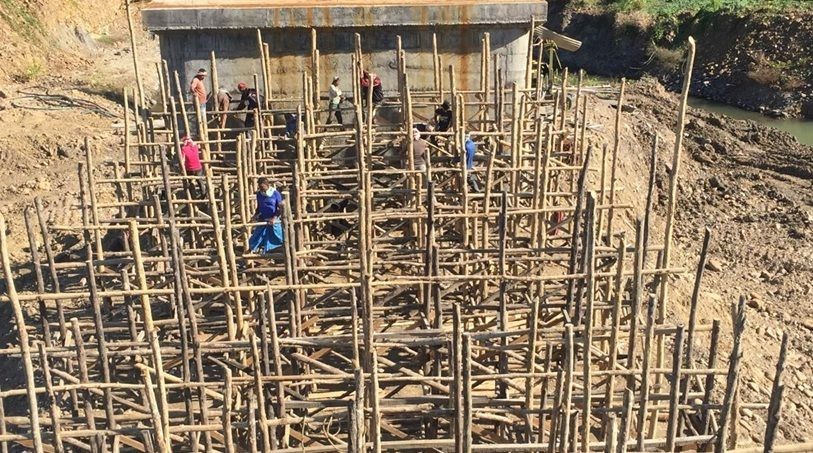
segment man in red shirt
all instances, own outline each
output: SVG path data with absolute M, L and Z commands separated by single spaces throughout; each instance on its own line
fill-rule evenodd
M 207 194 L 206 187 L 205 176 L 200 158 L 200 148 L 188 135 L 183 137 L 183 142 L 181 150 L 181 157 L 182 163 L 186 171 L 187 177 L 194 176 L 197 189 L 195 197 L 200 199 L 205 198 Z M 187 189 L 193 190 L 188 184 Z
M 207 122 L 206 107 L 208 100 L 208 96 L 204 81 L 207 75 L 207 71 L 203 68 L 200 68 L 195 76 L 190 83 L 190 93 L 192 96 L 192 102 L 196 98 L 200 106 L 201 116 L 205 124 Z M 192 120 L 190 126 L 192 130 L 196 131 L 196 135 L 200 136 L 200 131 L 198 131 L 197 122 L 197 118 L 195 114 L 194 107 L 191 112 Z

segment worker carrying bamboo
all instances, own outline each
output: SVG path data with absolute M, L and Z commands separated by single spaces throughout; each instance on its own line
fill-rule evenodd
M 247 134 L 249 140 L 253 140 L 254 136 L 254 130 L 256 123 L 255 113 L 259 106 L 258 97 L 256 89 L 248 87 L 247 83 L 241 82 L 237 85 L 238 90 L 241 94 L 241 98 L 237 108 L 238 111 L 246 109 L 247 111 L 245 115 L 244 127 L 248 129 Z
M 329 88 L 328 112 L 328 116 L 326 124 L 331 124 L 334 116 L 337 122 L 340 126 L 343 125 L 342 113 L 340 106 L 345 98 L 339 86 L 340 77 L 334 76 L 333 80 Z
M 206 107 L 209 98 L 204 81 L 207 75 L 207 71 L 203 68 L 200 68 L 195 76 L 190 82 L 189 91 L 192 97 L 193 104 L 196 99 L 200 109 L 201 118 L 205 124 L 207 122 Z M 194 110 L 192 113 L 192 124 L 194 125 L 189 128 L 194 130 L 196 135 L 201 136 Z
M 205 198 L 207 194 L 205 181 L 203 180 L 204 174 L 200 157 L 200 147 L 186 134 L 183 139 L 180 156 L 187 176 L 195 176 L 194 182 L 197 187 L 196 191 L 191 185 L 185 183 L 187 190 L 189 190 L 195 198 L 201 199 Z
M 258 181 L 258 189 L 256 193 L 257 209 L 251 220 L 266 223 L 255 227 L 249 240 L 249 250 L 253 253 L 268 253 L 278 248 L 283 244 L 284 238 L 281 217 L 283 210 L 283 200 L 280 192 L 281 186 L 262 176 Z

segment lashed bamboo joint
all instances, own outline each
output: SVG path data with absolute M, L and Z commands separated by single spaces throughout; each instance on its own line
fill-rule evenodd
M 138 109 L 144 102 L 134 95 L 139 116 L 125 115 L 125 151 L 112 179 L 96 176 L 90 148 L 80 170 L 82 225 L 48 225 L 39 202 L 26 215 L 36 286 L 35 292 L 17 293 L 3 223 L 0 218 L 0 248 L 9 301 L 14 305 L 19 344 L 0 353 L 23 362 L 25 386 L 0 390 L 1 403 L 27 401 L 26 414 L 0 413 L 0 442 L 4 451 L 20 447 L 39 451 L 271 451 L 286 452 L 445 451 L 532 452 L 676 450 L 710 447 L 721 451 L 736 445 L 736 419 L 741 408 L 767 413 L 766 452 L 772 445 L 779 417 L 787 339 L 783 343 L 771 401 L 744 401 L 737 387 L 745 300 L 735 308 L 734 350 L 721 366 L 720 323 L 698 324 L 695 314 L 709 237 L 704 242 L 688 326 L 668 324 L 664 316 L 670 276 L 683 271 L 670 266 L 669 255 L 681 146 L 675 147 L 667 228 L 663 236 L 650 228 L 651 197 L 631 239 L 620 233 L 619 218 L 632 207 L 617 202 L 616 174 L 624 85 L 618 94 L 616 138 L 610 150 L 591 145 L 581 81 L 573 90 L 565 73 L 556 89 L 506 87 L 487 35 L 483 37 L 481 90 L 457 91 L 454 68 L 436 64 L 435 90 L 411 90 L 404 50 L 396 48 L 400 85 L 379 107 L 356 101 L 346 127 L 322 124 L 327 112 L 319 104 L 318 49 L 313 49 L 313 68 L 302 76 L 302 98 L 276 99 L 267 74 L 254 76 L 263 99 L 252 141 L 242 131 L 210 127 L 219 114 L 182 101 L 182 86 L 158 65 L 163 109 L 157 113 Z M 246 243 L 253 227 L 254 184 L 263 175 L 285 183 L 284 246 L 269 255 L 251 254 Z M 424 122 L 443 99 L 450 99 L 455 114 L 451 133 L 432 133 L 425 169 L 415 167 L 412 128 Z M 202 133 L 205 176 L 187 176 L 178 163 L 181 133 L 192 121 Z M 364 55 L 358 39 L 354 59 L 353 98 L 360 101 Z M 55 234 L 79 234 L 86 246 L 83 254 L 61 250 Z M 467 133 L 478 143 L 478 158 L 471 169 L 463 156 Z M 297 133 L 288 138 L 278 116 L 297 112 Z M 39 303 L 39 317 L 25 317 L 23 304 Z M 259 35 L 258 52 L 266 63 L 271 47 Z M 207 196 L 195 199 L 191 184 L 201 179 Z M 115 193 L 115 202 L 100 202 L 99 193 Z M 678 121 L 682 128 L 688 80 Z M 479 181 L 482 192 L 469 187 L 471 177 Z

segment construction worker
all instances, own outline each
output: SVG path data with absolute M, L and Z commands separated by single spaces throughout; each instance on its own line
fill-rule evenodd
M 435 111 L 434 121 L 435 123 L 435 130 L 438 132 L 447 132 L 451 127 L 452 122 L 453 118 L 453 112 L 450 105 L 449 101 L 445 100 Z
M 266 224 L 255 227 L 249 240 L 249 250 L 253 253 L 267 253 L 281 246 L 284 240 L 282 225 L 280 217 L 283 211 L 283 200 L 277 183 L 274 183 L 262 176 L 258 181 L 258 191 L 256 192 L 257 204 L 257 209 L 251 220 L 256 221 L 265 222 Z
M 365 70 L 360 81 L 361 87 L 362 106 L 363 114 L 366 115 L 368 107 L 367 104 L 368 97 L 370 96 L 370 88 L 372 87 L 373 119 L 375 118 L 376 108 L 383 100 L 383 89 L 381 79 L 376 74 L 372 74 Z
M 207 194 L 205 181 L 203 180 L 204 174 L 200 157 L 200 147 L 188 135 L 184 135 L 181 150 L 181 156 L 182 164 L 186 171 L 187 176 L 196 176 L 194 181 L 197 188 L 196 192 L 191 186 L 187 185 L 187 189 L 191 191 L 196 198 L 201 199 L 205 198 Z
M 244 127 L 251 129 L 246 132 L 249 140 L 253 140 L 254 136 L 254 128 L 256 124 L 255 112 L 259 106 L 257 92 L 255 88 L 249 88 L 246 83 L 240 82 L 237 87 L 241 95 L 240 102 L 237 107 L 238 111 L 245 109 L 247 110 L 244 122 Z
M 207 92 L 204 82 L 208 72 L 203 68 L 200 68 L 195 76 L 190 83 L 189 91 L 192 97 L 193 103 L 196 98 L 199 104 L 201 116 L 205 124 L 206 120 L 206 106 L 209 98 Z M 195 135 L 200 136 L 200 132 L 198 129 L 197 116 L 196 118 L 194 109 L 191 113 L 192 120 L 190 128 L 195 131 Z
M 425 140 L 421 138 L 421 132 L 416 128 L 412 128 L 413 140 L 413 158 L 415 170 L 422 171 L 422 172 L 426 170 L 426 155 L 428 148 L 428 144 Z
M 326 124 L 331 124 L 334 114 L 338 125 L 343 125 L 342 115 L 340 105 L 344 101 L 344 97 L 342 91 L 339 87 L 340 77 L 335 76 L 329 88 L 328 112 L 328 116 Z
M 294 139 L 298 131 L 299 125 L 299 119 L 297 113 L 287 113 L 284 115 L 286 126 L 286 137 L 290 139 Z
M 474 160 L 477 147 L 476 143 L 472 139 L 470 133 L 465 134 L 465 150 L 466 166 L 468 174 L 467 180 L 471 190 L 476 193 L 480 191 L 479 182 L 473 171 L 474 167 Z
M 217 94 L 216 99 L 218 108 L 216 109 L 220 112 L 220 120 L 219 125 L 220 129 L 224 129 L 226 125 L 227 121 L 228 114 L 226 113 L 231 109 L 232 96 L 230 92 L 226 89 L 224 87 L 220 87 Z
M 433 122 L 435 126 L 434 129 L 435 132 L 446 132 L 450 130 L 453 119 L 453 111 L 451 108 L 449 101 L 444 101 L 435 111 Z M 438 141 L 438 136 L 432 136 L 432 143 L 437 145 Z

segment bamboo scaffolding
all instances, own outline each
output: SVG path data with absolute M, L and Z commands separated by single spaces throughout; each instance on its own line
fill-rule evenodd
M 480 90 L 458 91 L 453 67 L 445 93 L 440 55 L 433 53 L 434 88 L 422 91 L 410 86 L 403 49 L 397 49 L 399 90 L 378 106 L 355 104 L 343 131 L 327 128 L 320 119 L 319 50 L 312 34 L 310 74 L 302 74 L 303 93 L 295 99 L 275 98 L 268 46 L 257 32 L 265 104 L 257 113 L 258 133 L 249 142 L 241 129 L 209 129 L 201 107 L 184 102 L 178 79 L 163 112 L 150 112 L 141 132 L 126 136 L 123 173 L 97 178 L 90 149 L 82 172 L 81 225 L 49 225 L 38 201 L 36 226 L 28 209 L 26 219 L 35 282 L 28 286 L 12 270 L 3 220 L 0 216 L 0 257 L 20 339 L 0 357 L 23 362 L 26 382 L 0 392 L 0 446 L 58 450 L 351 452 L 376 451 L 624 451 L 725 446 L 729 425 L 743 409 L 762 411 L 769 420 L 764 443 L 772 449 L 781 412 L 782 376 L 788 345 L 784 340 L 771 401 L 750 401 L 736 391 L 742 322 L 737 321 L 736 346 L 726 367 L 718 367 L 719 322 L 704 325 L 695 318 L 708 236 L 696 278 L 687 330 L 661 317 L 665 290 L 648 296 L 646 287 L 687 271 L 669 267 L 670 232 L 662 245 L 650 240 L 648 211 L 630 232 L 623 231 L 619 218 L 638 215 L 615 197 L 623 84 L 612 152 L 592 150 L 585 114 L 591 91 L 578 84 L 575 108 L 569 108 L 566 75 L 551 98 L 535 95 L 530 74 L 523 89 L 506 83 L 488 36 L 483 36 Z M 253 253 L 248 244 L 252 229 L 268 225 L 255 219 L 254 183 L 264 176 L 280 183 L 284 245 L 268 254 Z M 451 133 L 422 132 L 427 143 L 426 171 L 415 169 L 413 126 L 424 122 L 447 93 L 456 111 Z M 200 126 L 204 176 L 187 175 L 174 157 L 192 110 Z M 357 37 L 352 94 L 360 100 L 363 51 Z M 86 253 L 76 256 L 52 234 L 79 236 Z M 297 114 L 293 135 L 274 125 L 274 115 Z M 4 405 L 13 399 L 25 398 L 28 412 L 8 415 Z M 465 165 L 466 132 L 478 146 L 473 167 Z M 696 363 L 695 351 L 709 344 L 708 363 Z M 397 122 L 386 121 L 386 109 L 400 109 Z M 27 303 L 37 303 L 36 316 L 22 311 Z M 189 189 L 200 181 L 205 197 Z M 170 119 L 155 129 L 157 116 Z M 658 348 L 675 344 L 671 355 Z

